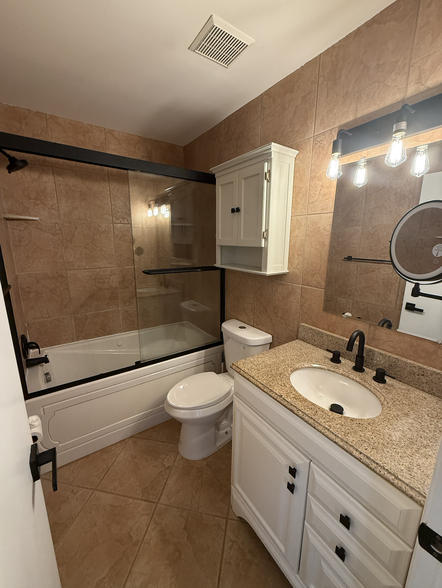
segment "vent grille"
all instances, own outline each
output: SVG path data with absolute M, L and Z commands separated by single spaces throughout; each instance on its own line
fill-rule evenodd
M 254 40 L 218 17 L 212 15 L 191 45 L 189 49 L 225 67 L 229 66 Z

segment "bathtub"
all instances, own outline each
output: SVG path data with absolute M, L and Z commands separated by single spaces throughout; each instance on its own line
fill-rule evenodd
M 39 415 L 42 421 L 43 439 L 40 444 L 42 451 L 51 447 L 57 447 L 58 465 L 63 465 L 80 458 L 158 424 L 170 418 L 164 410 L 164 402 L 170 388 L 182 379 L 194 374 L 209 371 L 221 373 L 223 345 L 219 344 L 209 348 L 193 352 L 128 371 L 30 398 L 26 402 L 28 415 Z M 138 331 L 48 348 L 44 350 L 50 359 L 50 363 L 32 368 L 34 380 L 44 378 L 44 370 L 48 370 L 52 378 L 52 383 L 38 382 L 48 388 L 69 377 L 71 381 L 96 375 L 99 371 L 106 372 L 131 365 L 139 359 Z M 140 337 L 144 360 L 147 352 L 151 353 L 150 359 L 167 354 L 177 353 L 190 345 L 200 346 L 213 342 L 214 338 L 189 323 L 177 323 L 145 330 Z M 28 379 L 31 388 L 32 378 L 29 372 Z

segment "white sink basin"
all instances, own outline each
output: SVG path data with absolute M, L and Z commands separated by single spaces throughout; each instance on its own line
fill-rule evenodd
M 372 418 L 378 416 L 382 410 L 382 405 L 376 396 L 369 390 L 353 380 L 339 374 L 315 367 L 299 368 L 290 377 L 291 384 L 301 395 L 322 408 L 329 410 L 332 404 L 340 405 L 343 409 L 343 416 L 354 418 Z

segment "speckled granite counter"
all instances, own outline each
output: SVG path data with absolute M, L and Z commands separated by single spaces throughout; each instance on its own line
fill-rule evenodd
M 343 359 L 341 364 L 331 364 L 329 353 L 302 341 L 297 340 L 255 356 L 239 361 L 232 366 L 234 370 L 381 476 L 421 505 L 425 502 L 435 464 L 442 432 L 442 399 L 390 378 L 387 384 L 376 384 L 372 379 L 374 372 L 368 369 L 360 375 L 352 370 L 353 362 Z M 290 374 L 297 369 L 313 365 L 342 374 L 364 385 L 376 395 L 382 404 L 382 412 L 378 417 L 367 419 L 356 419 L 344 417 L 321 408 L 306 399 L 294 389 L 290 382 Z

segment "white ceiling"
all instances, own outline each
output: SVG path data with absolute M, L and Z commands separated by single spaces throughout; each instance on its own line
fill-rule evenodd
M 218 0 L 0 0 L 0 102 L 11 104 L 164 141 L 185 145 L 353 30 L 390 4 L 391 0 Z M 188 50 L 189 45 L 211 14 L 216 14 L 253 38 L 255 42 L 227 69 Z

